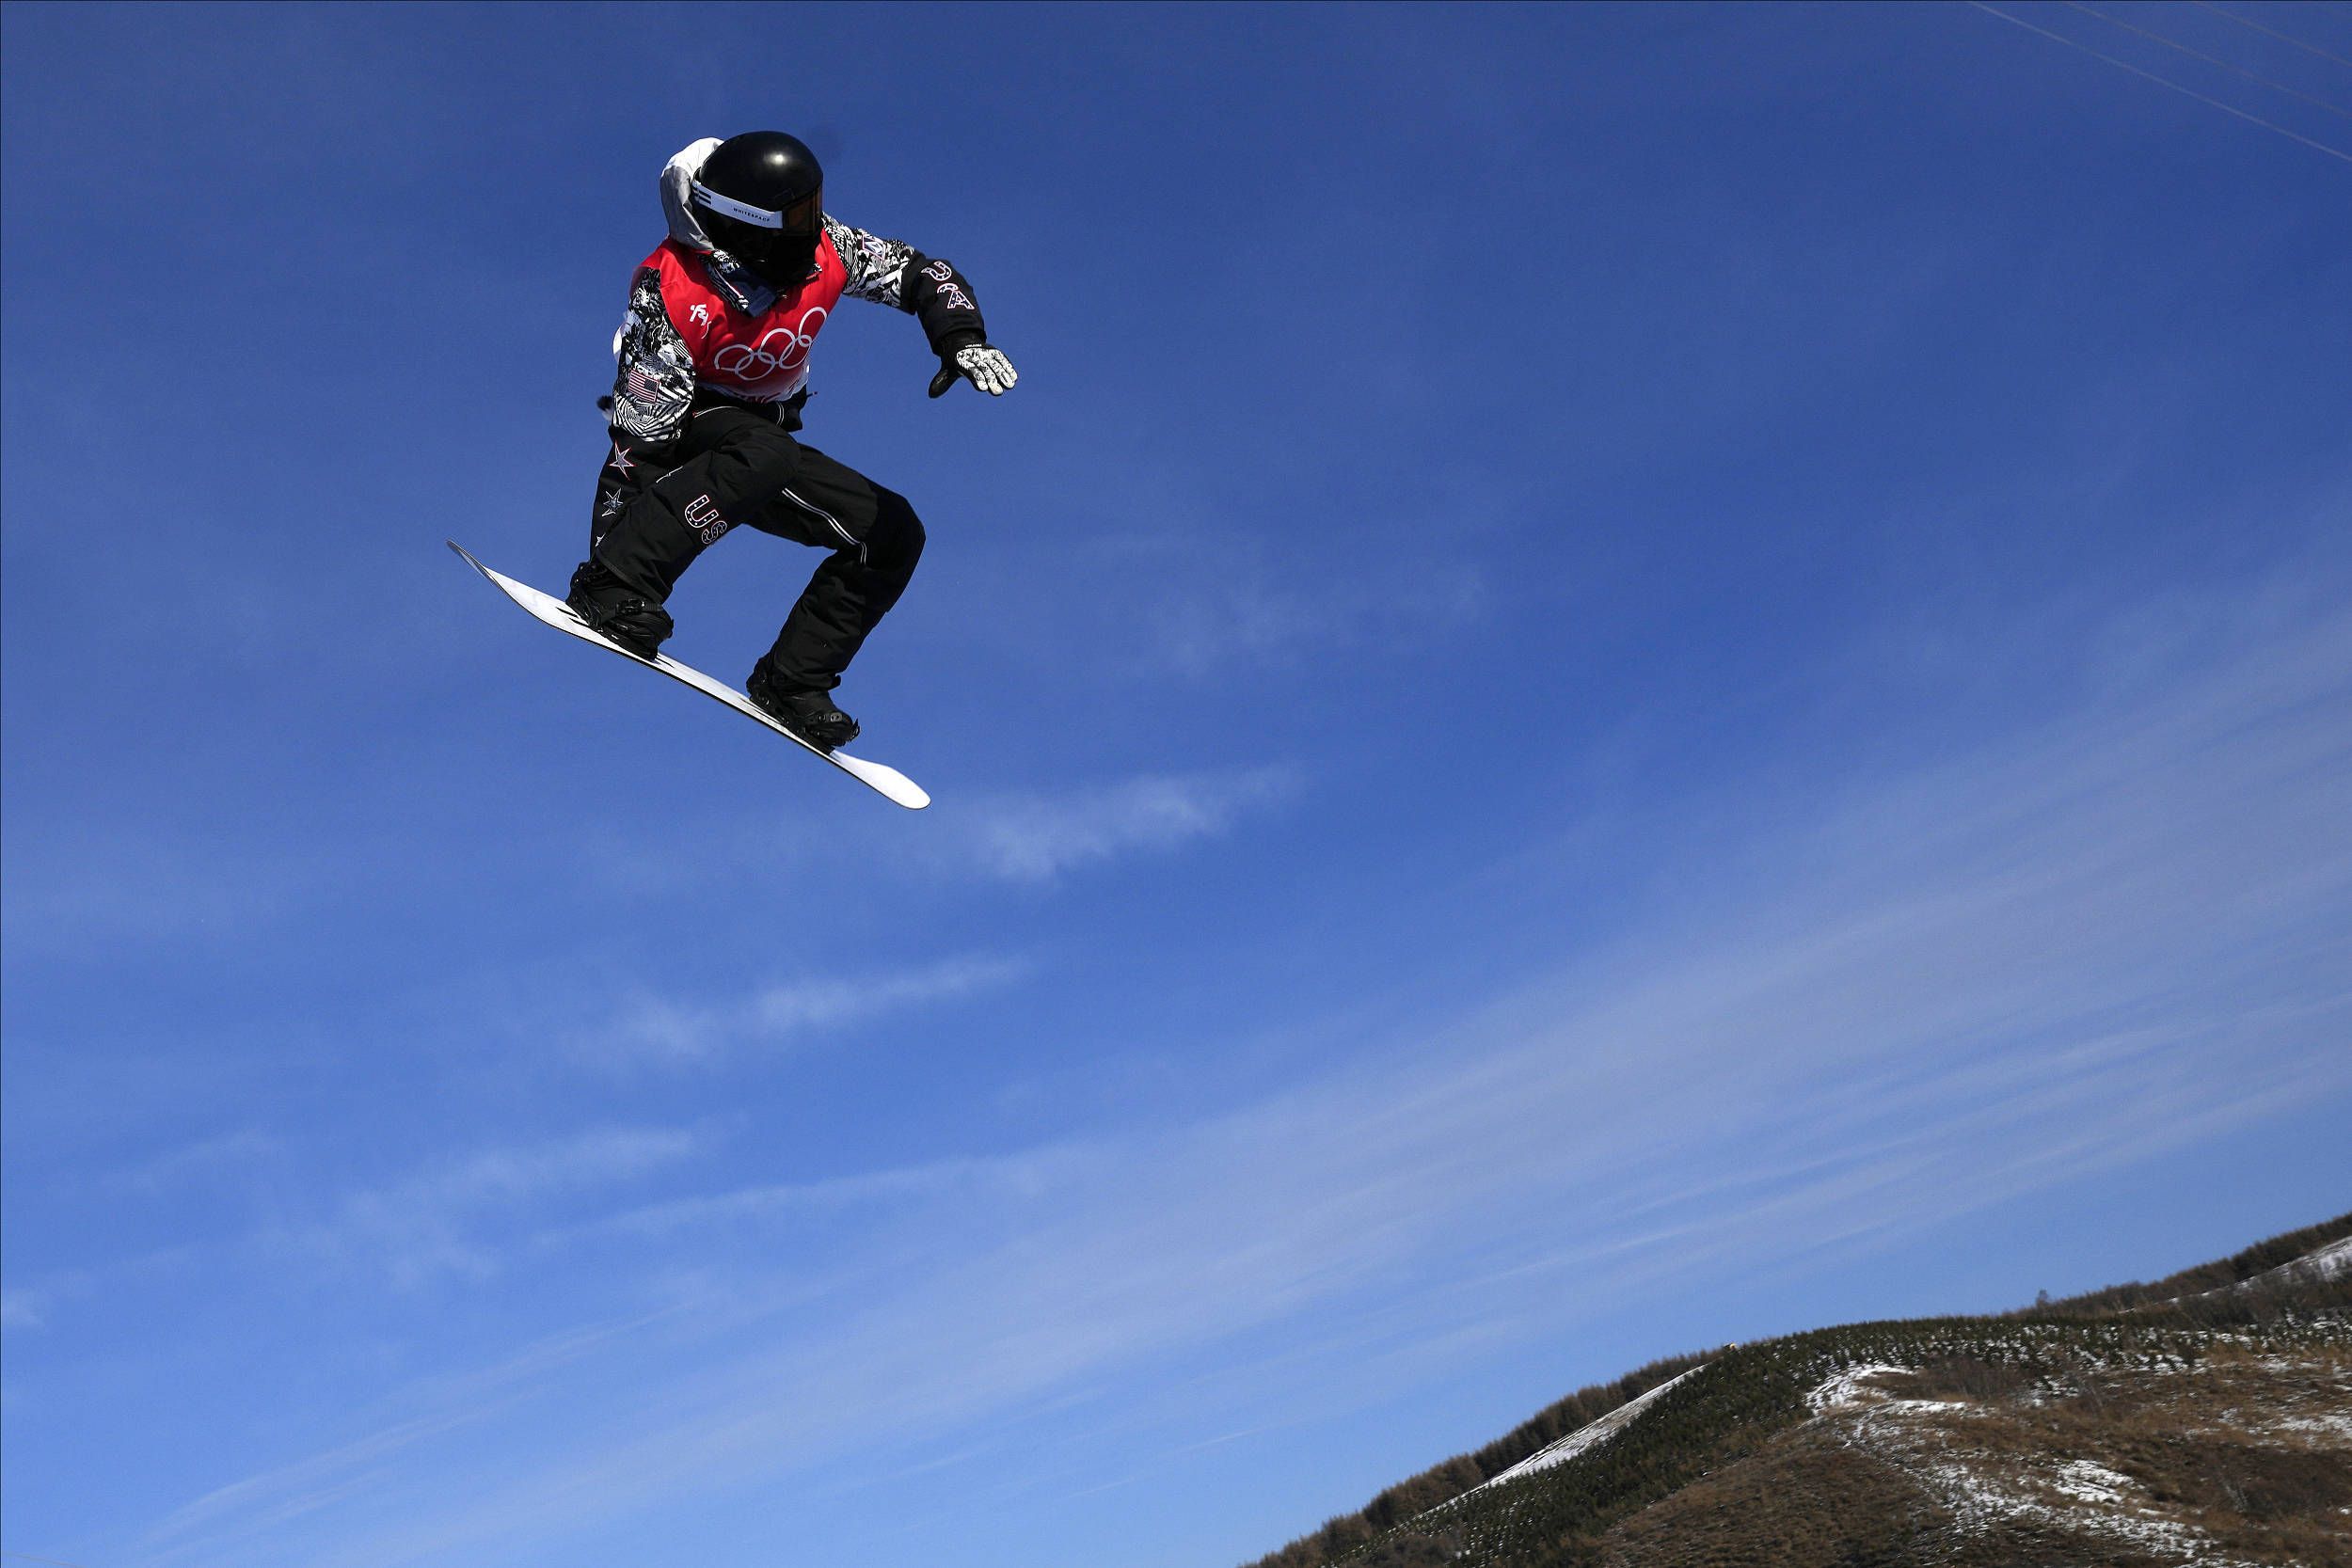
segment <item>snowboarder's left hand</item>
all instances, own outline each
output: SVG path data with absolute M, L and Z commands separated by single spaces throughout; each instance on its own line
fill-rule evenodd
M 960 377 L 970 381 L 976 388 L 993 396 L 1000 396 L 1016 384 L 1019 376 L 1003 352 L 985 342 L 958 348 L 945 359 L 930 385 L 929 395 L 935 399 L 944 395 Z

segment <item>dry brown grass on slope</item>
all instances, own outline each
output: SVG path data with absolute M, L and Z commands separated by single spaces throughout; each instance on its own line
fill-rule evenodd
M 2227 1290 L 2344 1232 L 2349 1218 L 2261 1243 L 2219 1263 L 2102 1295 L 2137 1297 L 2119 1309 L 2083 1310 L 2081 1299 L 2010 1316 L 1850 1324 L 1726 1350 L 1608 1441 L 1539 1471 L 1464 1494 L 1585 1414 L 1583 1395 L 1559 1403 L 1502 1441 L 1433 1469 L 1262 1561 L 1257 1568 L 1597 1568 L 1603 1563 L 1796 1563 L 1801 1539 L 1837 1539 L 1840 1568 L 1928 1561 L 1974 1568 L 2280 1563 L 2351 1568 L 2352 1489 L 2333 1504 L 2352 1444 L 2352 1278 L 2302 1274 Z M 1611 1407 L 1689 1363 L 1681 1360 L 1593 1391 Z M 1910 1412 L 1824 1411 L 1839 1389 L 1911 1405 Z M 1808 1441 L 1848 1449 L 1847 1460 L 1801 1459 Z
M 2133 1559 L 2169 1564 L 2235 1562 L 2352 1567 L 2352 1347 L 2314 1345 L 2292 1354 L 2255 1355 L 2222 1348 L 2192 1367 L 2083 1367 L 2061 1398 L 2027 1386 L 1975 1398 L 1932 1372 L 1879 1375 L 1856 1389 L 1853 1402 L 1806 1424 L 1909 1476 L 1953 1514 L 1953 1524 L 1925 1560 L 1963 1564 L 2008 1560 L 2017 1551 L 2052 1563 L 2103 1563 Z
M 2191 1564 L 2352 1565 L 2352 1350 L 2326 1346 L 2296 1357 L 2217 1354 L 2192 1370 L 2087 1370 L 2072 1393 L 2053 1401 L 2000 1368 L 1972 1361 L 1910 1372 L 1881 1372 L 1856 1385 L 1853 1402 L 1774 1437 L 1760 1450 L 1643 1510 L 1563 1559 L 1621 1568 L 2169 1568 Z
M 1910 1475 L 1820 1433 L 1788 1433 L 1759 1452 L 1701 1480 L 1616 1526 L 1603 1540 L 1600 1560 L 1609 1568 L 1911 1568 L 1934 1560 L 1921 1551 L 1952 1523 L 1948 1511 Z

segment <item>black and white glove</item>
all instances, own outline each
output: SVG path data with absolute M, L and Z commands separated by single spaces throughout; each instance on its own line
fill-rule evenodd
M 985 342 L 958 348 L 943 359 L 941 367 L 930 384 L 929 396 L 935 399 L 944 395 L 960 377 L 970 381 L 976 388 L 993 396 L 999 396 L 1018 383 L 1018 374 L 1004 353 Z

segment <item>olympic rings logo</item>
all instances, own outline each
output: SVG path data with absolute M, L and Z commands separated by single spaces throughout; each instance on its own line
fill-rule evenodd
M 756 345 L 730 345 L 714 356 L 713 364 L 718 372 L 748 381 L 755 381 L 795 369 L 803 362 L 828 312 L 824 307 L 814 307 L 802 316 L 797 325 L 777 326 L 762 336 Z

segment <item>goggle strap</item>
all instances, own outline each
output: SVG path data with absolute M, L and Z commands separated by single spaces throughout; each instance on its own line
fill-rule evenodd
M 700 203 L 715 213 L 764 229 L 785 230 L 787 214 L 803 222 L 794 224 L 794 232 L 815 232 L 814 225 L 803 226 L 820 198 L 814 194 L 799 202 L 786 212 L 770 211 L 743 203 L 715 191 L 696 180 L 692 184 L 693 195 Z
M 723 215 L 762 228 L 775 230 L 783 228 L 783 214 L 779 212 L 765 210 L 740 202 L 713 190 L 697 181 L 692 187 L 695 197 L 703 205 Z

